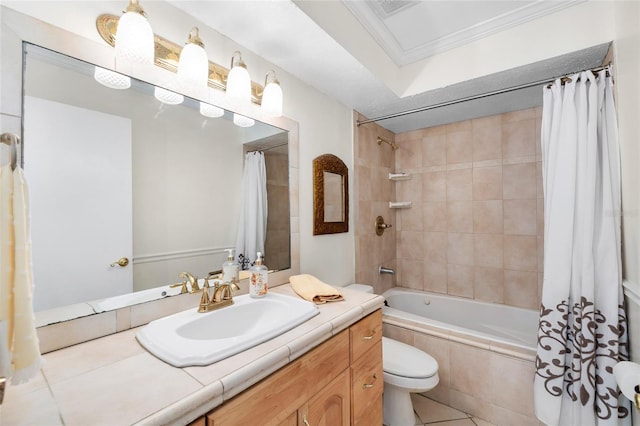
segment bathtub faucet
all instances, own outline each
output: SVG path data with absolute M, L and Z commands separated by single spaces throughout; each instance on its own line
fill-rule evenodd
M 395 273 L 394 269 L 385 267 L 383 266 L 379 266 L 379 274 L 386 274 L 395 275 Z

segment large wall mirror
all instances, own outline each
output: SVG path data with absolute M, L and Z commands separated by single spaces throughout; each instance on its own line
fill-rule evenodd
M 233 125 L 232 112 L 224 111 L 223 117 L 213 118 L 201 115 L 199 101 L 187 97 L 178 105 L 165 104 L 154 98 L 154 86 L 134 79 L 128 90 L 111 89 L 95 82 L 94 65 L 24 42 L 23 153 L 24 168 L 30 184 L 35 295 L 34 306 L 36 312 L 51 319 L 38 321 L 40 326 L 60 319 L 50 313 L 62 313 L 62 320 L 72 316 L 104 311 L 179 293 L 180 288 L 169 286 L 179 281 L 178 274 L 187 271 L 202 278 L 220 269 L 227 256 L 225 249 L 235 248 L 241 207 L 243 165 L 246 153 L 258 150 L 264 152 L 267 174 L 268 217 L 265 247 L 265 264 L 273 271 L 286 270 L 292 266 L 289 203 L 289 131 L 257 121 L 251 128 Z

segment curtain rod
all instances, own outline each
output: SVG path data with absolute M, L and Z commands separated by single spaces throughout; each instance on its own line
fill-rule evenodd
M 413 109 L 397 113 L 394 113 L 366 120 L 357 120 L 356 124 L 358 128 L 360 125 L 387 119 L 399 117 L 438 108 L 453 105 L 460 103 L 492 96 L 541 85 L 552 83 L 558 79 L 561 79 L 563 84 L 568 79 L 568 75 L 574 74 L 586 70 L 581 70 L 561 76 L 552 78 L 523 84 L 504 89 L 500 89 L 482 94 L 474 95 L 450 101 L 447 101 L 432 105 Z M 590 69 L 594 73 L 607 69 L 608 72 L 612 64 L 610 64 Z

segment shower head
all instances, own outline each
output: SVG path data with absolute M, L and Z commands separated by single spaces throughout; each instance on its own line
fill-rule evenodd
M 378 145 L 381 145 L 383 142 L 389 144 L 392 148 L 394 151 L 398 149 L 398 145 L 397 145 L 393 142 L 387 140 L 379 136 L 378 135 L 377 140 Z

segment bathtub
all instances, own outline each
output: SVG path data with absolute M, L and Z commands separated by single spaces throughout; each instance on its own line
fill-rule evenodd
M 430 398 L 498 425 L 530 425 L 535 426 L 539 424 L 533 412 L 533 377 L 535 373 L 535 355 L 538 315 L 538 311 L 482 302 L 456 297 L 396 287 L 382 293 L 387 305 L 383 307 L 383 335 L 414 346 L 428 353 L 436 359 L 439 365 L 440 384 L 424 395 Z

